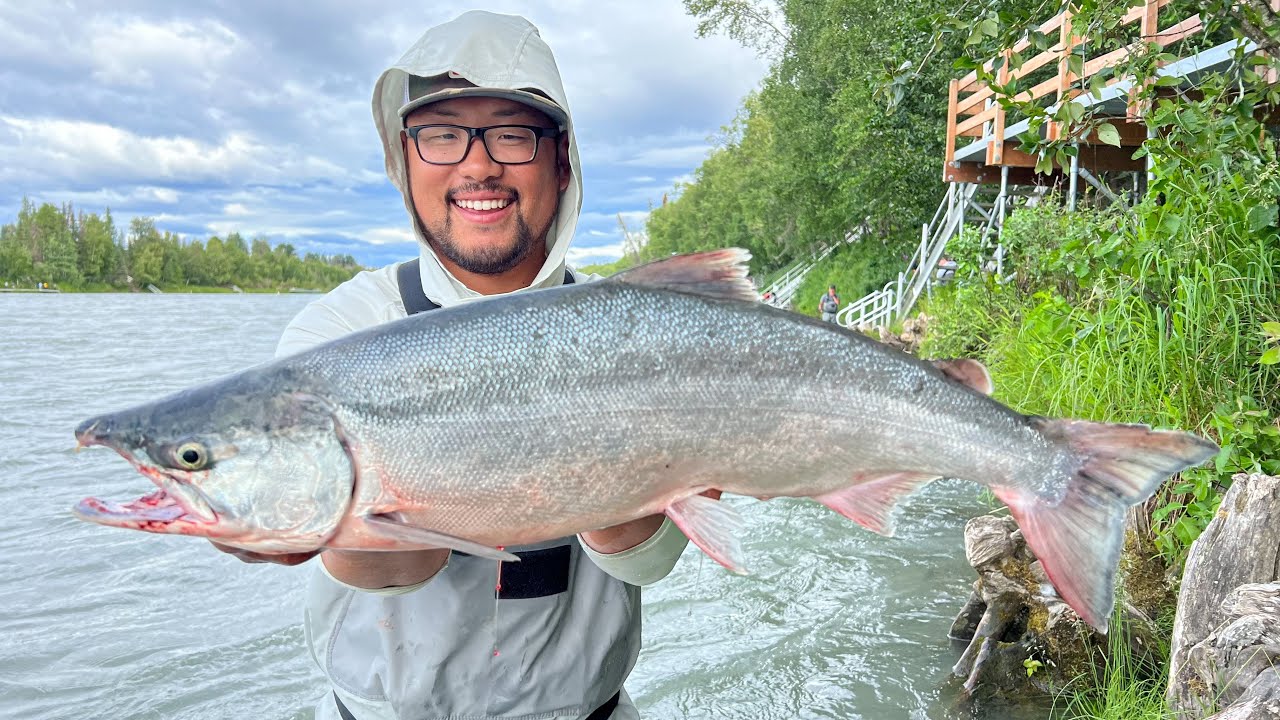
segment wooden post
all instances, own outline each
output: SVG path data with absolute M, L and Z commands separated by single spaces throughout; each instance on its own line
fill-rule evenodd
M 954 78 L 949 81 L 947 121 L 943 179 L 944 183 L 951 180 L 948 173 L 952 170 L 956 151 L 957 131 L 956 132 L 957 122 L 958 94 L 959 80 Z
M 1280 75 L 1275 67 L 1269 65 L 1265 74 L 1265 81 L 1268 85 L 1275 84 L 1280 78 L 1278 75 Z M 1272 11 L 1276 13 L 1280 13 L 1280 0 L 1270 0 L 1269 4 Z M 1277 58 L 1269 58 L 1269 60 L 1277 60 Z
M 1159 14 L 1160 4 L 1155 0 L 1145 0 L 1143 11 L 1139 26 L 1139 42 L 1146 43 L 1152 42 L 1159 33 Z M 1150 85 L 1152 81 L 1148 79 L 1142 86 L 1134 86 L 1129 93 L 1129 102 L 1127 108 L 1127 113 L 1130 118 L 1137 119 L 1144 118 L 1148 108 L 1140 101 L 1140 97 Z
M 1058 64 L 1058 70 L 1056 96 L 1056 104 L 1060 107 L 1074 96 L 1071 85 L 1077 79 L 1070 69 L 1069 60 L 1075 45 L 1076 38 L 1073 32 L 1073 7 L 1069 4 L 1063 12 L 1063 21 L 1060 28 L 1060 40 L 1061 54 Z M 1048 139 L 1053 140 L 1060 139 L 1069 128 L 1065 127 L 1063 123 L 1051 122 L 1047 130 Z
M 992 135 L 987 147 L 985 165 L 1002 165 L 1006 122 L 1005 108 L 996 100 L 995 114 L 992 125 Z M 997 84 L 1004 87 L 1009 81 L 1012 49 L 1006 49 L 1002 54 L 1002 62 L 997 74 Z

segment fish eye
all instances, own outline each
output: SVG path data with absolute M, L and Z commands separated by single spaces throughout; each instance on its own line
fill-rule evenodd
M 201 443 L 194 441 L 186 441 L 177 446 L 172 453 L 174 459 L 177 466 L 187 470 L 198 470 L 204 468 L 208 461 L 208 451 Z

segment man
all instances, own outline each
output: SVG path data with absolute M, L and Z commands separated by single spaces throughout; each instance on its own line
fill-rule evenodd
M 637 658 L 640 640 L 640 587 L 668 574 L 687 542 L 671 522 L 660 515 L 535 546 L 505 548 L 522 556 L 522 562 L 502 564 L 447 550 L 392 552 L 324 551 L 311 584 L 305 615 L 306 638 L 314 658 L 334 689 L 317 705 L 317 719 L 578 718 L 628 720 L 639 716 L 621 686 Z M 581 173 L 569 108 L 553 56 L 533 25 L 519 17 L 473 11 L 429 30 L 375 83 L 372 112 L 383 144 L 388 176 L 401 193 L 421 251 L 417 265 L 393 266 L 361 274 L 303 310 L 284 332 L 276 354 L 294 353 L 357 330 L 406 317 L 406 304 L 447 307 L 496 295 L 592 279 L 566 270 L 565 258 L 581 205 Z M 248 561 L 301 562 L 308 556 L 267 557 L 223 547 Z
M 839 309 L 840 300 L 836 292 L 836 286 L 830 285 L 826 293 L 820 298 L 819 307 L 824 321 L 834 323 L 836 322 L 836 314 Z

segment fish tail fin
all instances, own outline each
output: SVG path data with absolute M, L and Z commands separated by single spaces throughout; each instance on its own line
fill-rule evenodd
M 1186 432 L 1153 430 L 1144 425 L 1119 425 L 1079 421 L 1038 419 L 1034 421 L 1047 439 L 1067 446 L 1079 460 L 1058 503 L 1048 504 L 1035 494 L 1011 487 L 993 488 L 998 498 L 1008 505 L 1025 538 L 1061 597 L 1089 624 L 1105 633 L 1114 603 L 1115 572 L 1122 548 L 1127 507 L 1148 499 L 1165 479 L 1178 472 L 1210 459 L 1219 449 L 1212 442 Z

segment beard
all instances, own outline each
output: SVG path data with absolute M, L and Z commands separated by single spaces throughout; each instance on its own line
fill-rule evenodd
M 467 272 L 484 275 L 494 275 L 503 273 L 516 267 L 526 258 L 535 245 L 537 237 L 521 214 L 517 212 L 515 237 L 511 243 L 469 250 L 459 245 L 453 236 L 451 219 L 447 219 L 441 228 L 435 231 L 419 222 L 424 238 L 435 251 Z
M 424 238 L 435 251 L 465 271 L 482 275 L 497 275 L 513 269 L 526 259 L 540 238 L 545 240 L 555 216 L 542 228 L 537 231 L 530 227 L 518 206 L 516 216 L 516 232 L 509 242 L 473 249 L 464 248 L 454 237 L 452 225 L 452 214 L 446 214 L 444 223 L 433 230 L 418 218 L 418 224 Z M 460 189 L 467 191 L 499 189 L 486 186 L 476 185 Z M 451 207 L 454 193 L 450 191 L 445 202 Z M 518 194 L 512 191 L 513 202 L 518 202 Z

